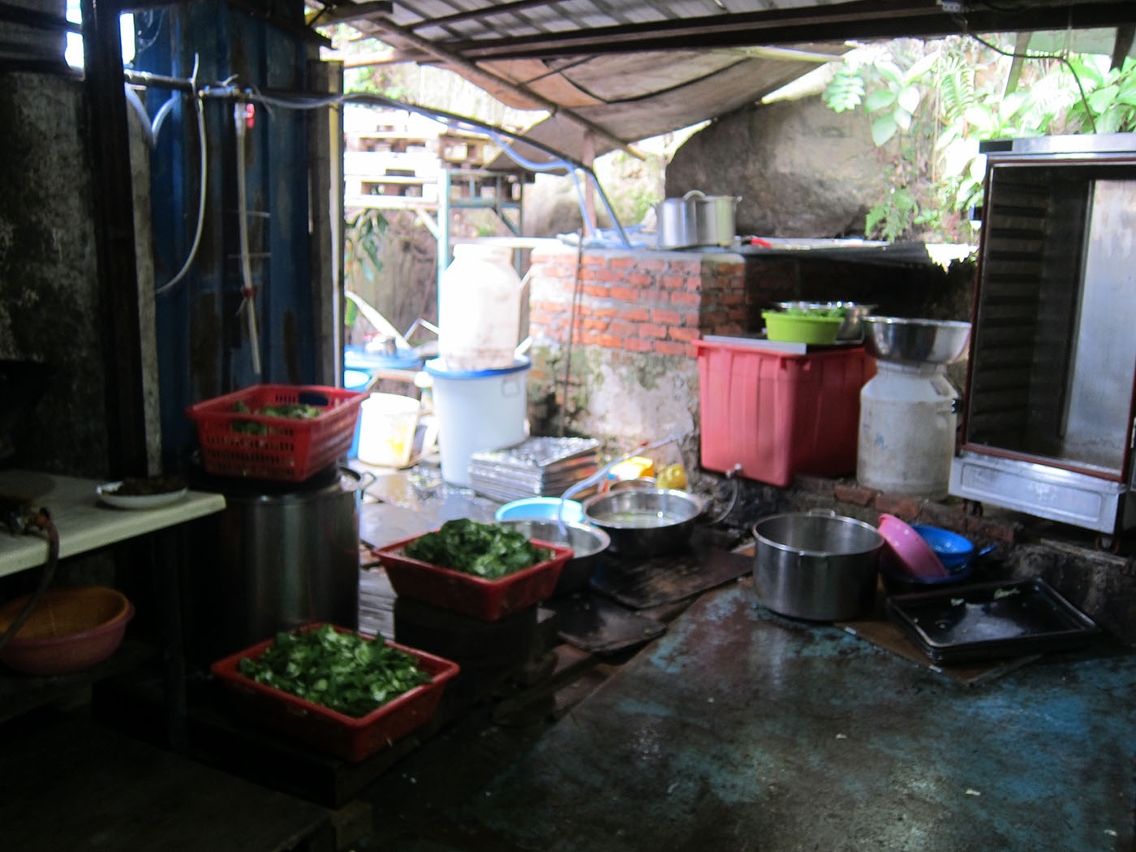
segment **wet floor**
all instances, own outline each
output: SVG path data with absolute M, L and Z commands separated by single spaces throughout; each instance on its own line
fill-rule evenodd
M 1136 723 L 1136 659 L 1106 647 L 1046 657 L 972 689 L 834 627 L 804 624 L 773 616 L 756 604 L 745 581 L 706 595 L 670 626 L 666 635 L 637 655 L 556 724 L 498 725 L 485 705 L 394 767 L 370 792 L 376 830 L 357 847 L 410 852 L 544 850 L 548 852 L 692 850 L 951 850 L 1125 850 L 1132 849 Z

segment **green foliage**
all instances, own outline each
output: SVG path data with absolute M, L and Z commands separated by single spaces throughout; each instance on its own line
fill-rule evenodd
M 866 58 L 848 56 L 823 94 L 826 105 L 837 113 L 861 107 L 869 119 L 873 143 L 886 151 L 894 170 L 892 190 L 872 208 L 865 220 L 865 234 L 892 240 L 918 233 L 939 239 L 966 240 L 959 212 L 981 202 L 986 160 L 979 153 L 980 140 L 1081 132 L 1112 133 L 1136 130 L 1136 62 L 1128 58 L 1121 69 L 1110 69 L 1108 56 L 1041 57 L 1027 59 L 1022 68 L 1022 84 L 1015 88 L 1006 87 L 1011 61 L 996 51 L 959 37 L 932 43 L 896 41 Z
M 388 226 L 388 221 L 379 209 L 366 209 L 357 214 L 353 219 L 348 220 L 345 235 L 345 276 L 348 282 L 354 281 L 360 276 L 369 283 L 373 283 L 383 267 L 381 256 L 383 238 Z

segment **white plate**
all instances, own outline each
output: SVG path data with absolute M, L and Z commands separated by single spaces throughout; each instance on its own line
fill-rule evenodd
M 127 509 L 150 509 L 165 506 L 178 501 L 186 495 L 188 488 L 183 488 L 173 491 L 149 495 L 119 495 L 115 493 L 123 484 L 119 481 L 96 486 L 96 492 L 100 500 L 112 506 Z

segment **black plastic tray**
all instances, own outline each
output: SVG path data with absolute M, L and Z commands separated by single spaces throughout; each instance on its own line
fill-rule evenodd
M 941 591 L 893 596 L 887 602 L 888 614 L 932 660 L 943 662 L 971 661 L 1070 649 L 1082 646 L 1100 631 L 1094 621 L 1072 605 L 1041 579 L 1028 579 L 954 587 Z

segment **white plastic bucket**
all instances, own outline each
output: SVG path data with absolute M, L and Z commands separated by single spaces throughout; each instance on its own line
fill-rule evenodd
M 417 399 L 396 394 L 374 393 L 361 404 L 358 456 L 360 461 L 378 466 L 399 468 L 408 464 L 411 456 L 421 406 Z
M 489 244 L 459 244 L 454 247 L 454 259 L 439 278 L 439 355 L 450 370 L 474 371 L 509 368 L 513 365 L 519 336 L 521 294 L 524 284 L 511 264 L 512 251 L 509 247 Z
M 469 462 L 475 452 L 497 449 L 519 443 L 526 438 L 527 378 L 531 363 L 528 359 L 516 359 L 512 367 L 495 370 L 466 371 L 450 369 L 442 359 L 435 359 L 425 363 L 425 370 L 432 378 L 434 408 L 438 423 L 438 442 L 443 480 L 454 484 L 470 486 Z

